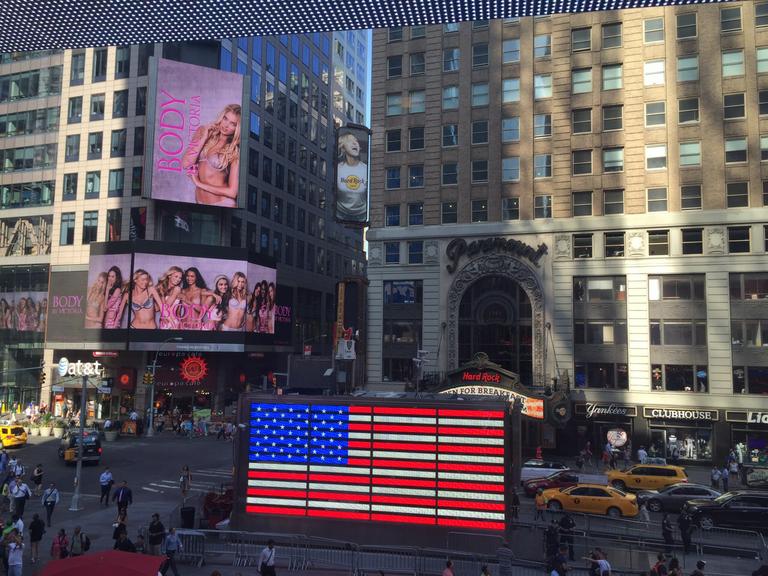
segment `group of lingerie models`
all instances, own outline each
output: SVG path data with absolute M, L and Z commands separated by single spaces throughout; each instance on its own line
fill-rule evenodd
M 0 330 L 9 330 L 35 332 L 45 332 L 47 319 L 48 299 L 44 297 L 37 302 L 31 297 L 22 297 L 15 301 L 15 295 L 9 294 L 5 294 L 0 297 Z
M 257 282 L 250 295 L 246 276 L 241 272 L 235 272 L 230 279 L 224 275 L 216 276 L 211 290 L 197 267 L 190 267 L 185 270 L 173 265 L 154 283 L 150 274 L 144 269 L 135 270 L 131 282 L 124 282 L 119 267 L 113 266 L 106 272 L 100 273 L 87 292 L 86 328 L 120 329 L 126 308 L 130 307 L 130 327 L 134 329 L 197 330 L 236 332 L 274 333 L 275 311 L 275 283 L 264 280 Z

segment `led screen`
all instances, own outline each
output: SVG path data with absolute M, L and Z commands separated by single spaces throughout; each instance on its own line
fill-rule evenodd
M 278 306 L 276 297 L 277 293 L 276 278 L 276 270 L 255 264 L 248 263 L 248 278 L 250 283 L 246 323 L 246 331 L 258 334 L 275 334 L 276 323 L 280 323 L 286 314 L 290 317 L 290 312 L 284 311 L 285 306 Z
M 84 301 L 84 327 L 88 329 L 109 330 L 128 328 L 128 292 L 131 269 L 131 254 L 98 254 L 92 253 L 89 262 L 89 268 L 87 286 Z
M 154 113 L 147 123 L 152 134 L 147 143 L 151 157 L 151 172 L 150 197 L 156 199 L 233 208 L 237 207 L 241 163 L 243 76 L 213 69 L 159 58 L 154 87 Z
M 19 290 L 11 292 L 0 292 L 0 331 L 27 332 L 45 332 L 48 312 L 48 291 L 33 291 Z
M 248 442 L 245 515 L 304 517 L 499 531 L 505 528 L 505 423 L 503 405 L 493 404 L 496 408 L 423 401 L 395 405 L 339 398 L 327 402 L 275 401 L 275 397 L 247 398 Z
M 362 225 L 368 221 L 368 180 L 369 146 L 370 131 L 366 127 L 351 124 L 337 130 L 337 159 L 335 165 L 335 204 L 336 220 L 348 223 Z

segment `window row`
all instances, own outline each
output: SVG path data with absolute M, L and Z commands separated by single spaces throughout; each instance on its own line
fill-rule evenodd
M 260 197 L 255 187 L 249 185 L 248 210 L 255 214 L 259 214 L 263 219 L 271 221 L 319 238 L 324 240 L 326 233 L 325 218 L 296 205 L 291 202 L 286 202 L 281 198 L 262 190 Z M 325 205 L 325 200 L 323 196 L 320 205 L 322 209 Z M 314 185 L 311 189 L 313 194 L 316 189 Z
M 325 187 L 317 184 L 310 178 L 298 175 L 292 170 L 286 169 L 285 165 L 274 160 L 265 154 L 261 156 L 257 151 L 251 148 L 248 160 L 249 164 L 248 169 L 249 175 L 255 178 L 261 177 L 262 181 L 293 196 L 297 196 L 299 200 L 306 200 L 312 205 L 324 207 L 326 200 Z M 327 166 L 325 159 L 321 158 L 314 152 L 307 153 L 306 147 L 301 146 L 298 165 L 312 175 L 324 180 L 326 176 Z M 251 205 L 255 206 L 255 199 Z M 252 207 L 248 210 L 255 211 Z
M 36 98 L 60 94 L 62 85 L 62 66 L 54 66 L 35 70 L 0 76 L 0 103 L 4 103 L 29 98 Z
M 94 48 L 92 53 L 90 82 L 94 83 L 107 81 L 108 72 L 108 47 Z M 115 57 L 112 78 L 117 79 L 128 78 L 130 74 L 131 60 L 131 46 L 124 45 L 115 47 Z M 70 85 L 74 86 L 85 84 L 86 50 L 74 50 L 71 55 L 70 76 Z M 154 55 L 154 44 L 144 44 L 138 46 L 137 76 L 147 76 L 149 65 L 149 58 Z
M 127 129 L 111 130 L 110 139 L 109 157 L 114 158 L 126 157 L 127 148 Z M 73 134 L 67 136 L 65 142 L 65 162 L 78 162 L 81 158 L 81 134 Z M 87 160 L 96 160 L 102 158 L 103 150 L 103 132 L 90 132 L 87 139 Z M 133 148 L 133 155 L 140 156 L 144 154 L 144 126 L 134 127 Z
M 129 89 L 115 91 L 112 96 L 111 118 L 127 118 L 129 111 Z M 88 121 L 98 121 L 106 118 L 106 93 L 90 94 L 88 113 Z M 69 97 L 67 108 L 67 124 L 81 123 L 83 117 L 84 96 Z M 146 114 L 147 96 L 147 87 L 143 86 L 136 89 L 134 99 L 133 115 L 142 116 Z
M 344 258 L 341 254 L 330 251 L 309 241 L 305 241 L 279 231 L 271 230 L 263 225 L 257 230 L 256 224 L 249 222 L 247 226 L 246 239 L 246 245 L 250 250 L 271 256 L 278 262 L 301 269 L 331 276 L 342 276 L 358 270 L 363 273 L 364 264 L 353 259 Z
M 58 130 L 59 124 L 59 108 L 55 107 L 8 114 L 0 115 L 0 138 L 51 132 Z
M 703 274 L 687 275 L 650 276 L 648 280 L 648 301 L 705 300 L 705 278 Z M 627 297 L 626 292 L 626 278 L 622 276 L 609 276 L 605 277 L 574 277 L 573 282 L 573 301 L 596 303 L 625 302 Z
M 39 145 L 7 149 L 0 149 L 0 173 L 3 173 L 26 170 L 51 168 L 55 166 L 57 155 L 57 144 L 42 144 Z
M 0 183 L 0 209 L 24 208 L 26 207 L 47 206 L 53 203 L 55 184 L 54 180 L 47 180 L 45 181 L 28 182 L 13 184 Z
M 125 168 L 108 170 L 107 189 L 107 197 L 122 197 L 125 189 Z M 88 199 L 100 198 L 102 190 L 101 177 L 102 172 L 98 170 L 86 172 L 84 180 L 84 193 L 83 198 Z M 65 173 L 63 177 L 62 194 L 62 201 L 72 201 L 79 199 L 79 191 L 80 173 Z M 134 166 L 131 173 L 131 196 L 141 196 L 143 181 L 143 166 Z

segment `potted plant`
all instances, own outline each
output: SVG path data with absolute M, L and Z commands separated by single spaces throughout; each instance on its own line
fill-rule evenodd
M 41 418 L 39 430 L 40 436 L 45 437 L 50 436 L 52 427 L 51 420 L 52 420 L 51 415 L 47 413 Z
M 22 426 L 25 432 L 28 436 L 31 434 L 31 425 L 30 421 L 24 421 L 22 424 Z
M 104 425 L 104 433 L 105 441 L 110 442 L 116 441 L 118 437 L 119 429 L 111 420 L 107 420 Z
M 38 436 L 40 433 L 39 424 L 36 422 L 32 422 L 31 424 L 30 422 L 30 427 L 29 434 L 32 436 Z
M 66 422 L 60 419 L 56 419 L 53 424 L 53 433 L 54 437 L 59 439 L 63 437 L 66 426 Z

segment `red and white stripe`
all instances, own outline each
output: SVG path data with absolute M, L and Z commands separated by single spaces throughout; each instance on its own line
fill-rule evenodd
M 307 468 L 305 464 L 295 464 L 260 462 L 250 462 L 247 476 L 246 511 L 252 513 L 274 514 L 305 515 L 307 503 Z

